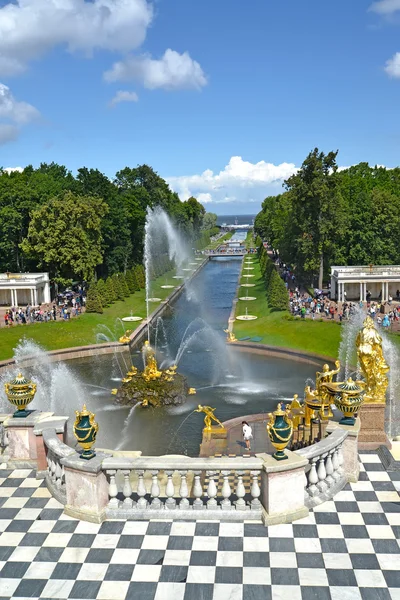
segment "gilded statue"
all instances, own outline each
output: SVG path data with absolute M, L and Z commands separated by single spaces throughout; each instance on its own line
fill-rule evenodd
M 158 370 L 157 359 L 156 361 L 155 352 L 147 339 L 144 344 L 143 349 L 145 361 L 145 368 L 143 372 L 143 378 L 147 381 L 153 380 L 162 376 L 162 372 Z
M 222 423 L 218 420 L 214 414 L 215 409 L 217 408 L 212 408 L 209 406 L 203 406 L 199 404 L 197 409 L 194 411 L 199 413 L 201 412 L 205 413 L 204 421 L 205 425 L 205 430 L 210 431 L 212 430 L 212 421 L 216 422 L 222 429 L 225 429 Z
M 356 339 L 357 353 L 359 363 L 366 381 L 366 388 L 365 401 L 372 403 L 385 403 L 386 399 L 386 392 L 388 385 L 388 377 L 389 367 L 383 355 L 382 346 L 382 338 L 376 329 L 373 320 L 368 315 L 363 324 L 363 328 L 359 333 Z
M 237 340 L 237 339 L 234 333 L 228 329 L 225 329 L 224 331 L 227 335 L 227 341 L 230 342 L 236 342 Z

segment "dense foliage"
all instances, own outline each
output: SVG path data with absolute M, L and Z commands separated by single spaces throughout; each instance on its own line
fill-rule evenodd
M 147 165 L 124 169 L 118 172 L 112 181 L 97 169 L 80 168 L 75 178 L 64 166 L 42 163 L 38 169 L 29 166 L 22 172 L 15 171 L 10 173 L 0 170 L 0 271 L 36 271 L 40 269 L 48 271 L 55 282 L 61 283 L 76 279 L 106 278 L 116 273 L 126 273 L 127 269 L 142 262 L 144 227 L 147 207 L 161 206 L 169 215 L 177 226 L 182 236 L 195 245 L 198 239 L 207 240 L 215 226 L 216 216 L 207 214 L 203 206 L 193 197 L 182 203 L 165 181 Z
M 287 310 L 289 305 L 287 289 L 282 279 L 278 273 L 274 264 L 270 257 L 268 255 L 266 249 L 260 244 L 258 250 L 261 272 L 265 283 L 267 300 L 269 307 L 275 310 Z
M 322 286 L 322 277 L 327 278 L 330 265 L 344 265 L 397 264 L 400 244 L 400 168 L 371 167 L 366 163 L 361 163 L 344 170 L 338 170 L 336 160 L 337 152 L 323 153 L 316 149 L 307 156 L 298 172 L 285 182 L 286 191 L 279 195 L 265 198 L 261 212 L 256 216 L 255 225 L 257 233 L 279 251 L 282 260 L 295 268 L 297 274 L 306 283 Z

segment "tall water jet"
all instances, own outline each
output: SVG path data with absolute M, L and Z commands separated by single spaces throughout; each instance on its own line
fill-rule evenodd
M 161 274 L 159 271 L 162 267 L 161 262 L 165 262 L 166 255 L 170 263 L 174 264 L 177 269 L 177 273 L 179 276 L 183 263 L 188 260 L 189 256 L 186 246 L 178 231 L 174 227 L 169 217 L 161 207 L 156 207 L 152 209 L 148 206 L 145 227 L 144 254 L 146 304 L 147 326 L 147 338 L 150 343 L 150 328 L 149 317 L 150 313 L 151 285 L 152 279 Z

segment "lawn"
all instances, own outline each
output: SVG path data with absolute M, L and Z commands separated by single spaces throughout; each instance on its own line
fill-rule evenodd
M 117 340 L 123 333 L 123 328 L 116 319 L 132 315 L 146 317 L 145 290 L 141 291 L 131 295 L 123 301 L 119 301 L 104 309 L 103 314 L 87 313 L 67 321 L 62 320 L 38 323 L 29 325 L 17 325 L 8 329 L 0 328 L 0 360 L 6 359 L 13 356 L 13 350 L 22 337 L 26 337 L 34 340 L 43 346 L 48 351 L 96 343 L 96 335 L 101 329 L 98 325 L 106 325 L 115 335 Z M 174 272 L 172 271 L 153 281 L 150 294 L 163 300 L 174 290 L 161 288 L 161 285 L 171 285 L 178 286 L 182 280 L 173 279 Z M 124 323 L 124 328 L 134 330 L 140 323 Z M 150 311 L 157 307 L 159 303 L 150 303 Z
M 304 319 L 297 318 L 292 320 L 288 311 L 273 311 L 268 308 L 264 284 L 261 274 L 257 256 L 254 254 L 253 261 L 254 271 L 248 271 L 256 276 L 248 279 L 248 283 L 254 283 L 255 287 L 248 288 L 244 287 L 240 288 L 239 296 L 254 296 L 258 299 L 251 301 L 238 301 L 235 315 L 246 314 L 246 307 L 248 313 L 258 316 L 257 320 L 244 322 L 235 321 L 233 330 L 237 338 L 248 337 L 261 337 L 260 343 L 275 346 L 292 348 L 316 353 L 337 358 L 341 335 L 341 325 L 336 321 L 328 321 Z M 392 333 L 391 337 L 396 344 L 400 346 L 400 336 Z M 246 283 L 247 279 L 243 276 L 240 283 Z
M 216 241 L 213 242 L 208 245 L 206 249 L 210 250 L 214 250 L 216 249 L 222 244 L 228 240 L 232 237 L 234 232 L 229 232 L 227 233 Z

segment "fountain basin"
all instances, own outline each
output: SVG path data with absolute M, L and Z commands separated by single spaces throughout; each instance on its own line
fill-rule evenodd
M 250 296 L 246 296 L 242 297 L 239 297 L 239 300 L 246 301 L 252 301 L 257 299 L 256 297 Z
M 156 297 L 155 297 L 148 298 L 148 301 L 151 302 L 160 302 L 161 300 L 161 298 Z
M 244 283 L 245 284 L 240 284 L 242 288 L 243 287 L 255 287 L 256 284 Z
M 131 316 L 127 317 L 123 317 L 121 320 L 125 322 L 137 322 L 143 320 L 143 318 L 139 316 Z
M 258 317 L 254 315 L 238 315 L 236 318 L 236 320 L 246 321 L 249 320 L 256 320 Z
M 161 285 L 160 287 L 163 289 L 172 289 L 176 286 L 170 285 Z
M 184 276 L 182 275 L 176 275 L 172 277 L 175 279 L 184 279 Z
M 253 274 L 244 274 L 243 277 L 250 278 L 255 277 L 255 275 Z

